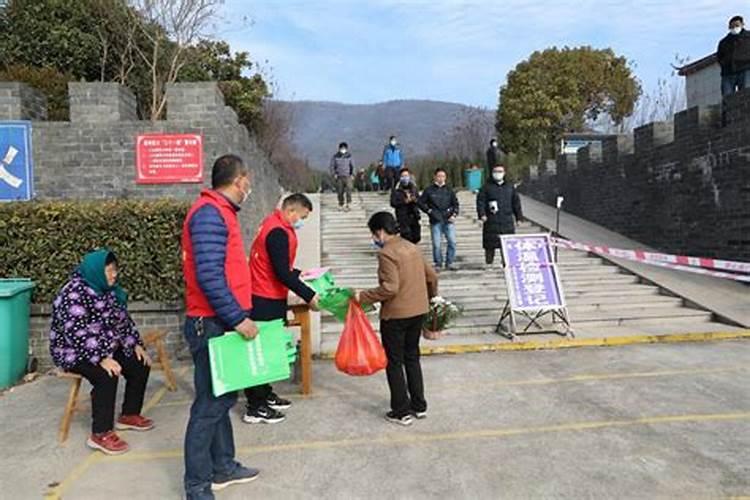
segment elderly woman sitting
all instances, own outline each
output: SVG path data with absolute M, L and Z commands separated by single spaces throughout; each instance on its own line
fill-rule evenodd
M 116 429 L 149 430 L 154 426 L 152 421 L 140 415 L 149 374 L 151 361 L 143 346 L 138 332 L 126 309 L 127 295 L 117 282 L 118 269 L 116 256 L 108 250 L 97 250 L 86 255 L 79 266 L 54 300 L 50 336 L 50 351 L 54 362 L 58 367 L 83 376 L 92 384 L 92 433 L 87 442 L 88 446 L 108 454 L 120 454 L 128 451 L 128 444 L 115 433 L 114 410 L 119 376 L 123 375 L 127 381 L 121 415 L 116 424 Z

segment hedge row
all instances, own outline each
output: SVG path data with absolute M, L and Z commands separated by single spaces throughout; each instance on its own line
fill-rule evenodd
M 112 201 L 68 201 L 12 203 L 0 204 L 0 278 L 24 277 L 33 279 L 36 284 L 33 300 L 36 304 L 50 302 L 86 252 L 106 246 L 117 254 L 120 264 L 122 285 L 129 292 L 131 300 L 161 301 L 181 300 L 183 287 L 180 239 L 182 223 L 189 207 L 188 202 L 116 200 Z

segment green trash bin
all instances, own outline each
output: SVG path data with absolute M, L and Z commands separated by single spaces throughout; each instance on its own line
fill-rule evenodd
M 10 386 L 20 379 L 26 372 L 28 360 L 30 305 L 31 294 L 35 284 L 30 279 L 0 279 L 0 390 Z
M 480 190 L 482 186 L 482 182 L 483 172 L 481 169 L 465 169 L 464 172 L 464 186 L 470 191 L 475 192 Z

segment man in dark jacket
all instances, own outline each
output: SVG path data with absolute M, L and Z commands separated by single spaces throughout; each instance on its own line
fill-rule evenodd
M 251 187 L 250 172 L 238 156 L 226 155 L 217 159 L 212 168 L 212 189 L 204 190 L 188 212 L 183 226 L 182 241 L 186 315 L 184 334 L 194 362 L 194 377 L 195 393 L 185 436 L 184 449 L 185 470 L 184 483 L 187 500 L 209 500 L 214 498 L 212 491 L 234 484 L 245 483 L 257 478 L 259 470 L 242 467 L 236 460 L 230 411 L 237 400 L 237 391 L 217 397 L 213 396 L 208 349 L 208 340 L 233 329 L 250 340 L 257 335 L 258 329 L 249 317 L 251 307 L 251 280 L 237 213 L 250 194 Z
M 352 198 L 352 192 L 354 176 L 354 164 L 346 142 L 341 142 L 338 151 L 332 158 L 330 164 L 330 172 L 335 181 L 336 188 L 338 196 L 339 210 L 349 211 Z
M 418 189 L 411 176 L 410 171 L 406 168 L 401 168 L 399 182 L 393 190 L 391 194 L 391 205 L 395 210 L 396 217 L 399 227 L 401 237 L 417 245 L 421 239 L 420 215 L 417 203 L 419 195 Z
M 722 80 L 721 85 L 722 97 L 731 94 L 750 86 L 750 51 L 750 32 L 744 29 L 744 19 L 740 16 L 734 16 L 729 22 L 729 32 L 719 43 L 717 51 L 717 58 L 721 68 L 721 74 Z
M 513 185 L 505 181 L 505 168 L 501 164 L 492 169 L 492 176 L 479 192 L 476 200 L 478 217 L 483 223 L 483 247 L 485 251 L 485 262 L 488 267 L 492 265 L 496 249 L 501 248 L 500 234 L 515 234 L 515 224 L 523 219 L 520 198 Z
M 418 201 L 419 208 L 428 214 L 430 220 L 433 257 L 433 264 L 438 272 L 441 268 L 443 263 L 442 248 L 442 237 L 445 236 L 448 246 L 445 261 L 446 268 L 453 270 L 457 269 L 454 263 L 456 255 L 456 232 L 454 222 L 459 212 L 459 203 L 455 193 L 446 183 L 448 175 L 444 169 L 439 168 L 435 171 L 433 184 L 424 190 Z
M 486 157 L 485 182 L 490 179 L 492 171 L 495 166 L 500 164 L 504 164 L 503 157 L 503 153 L 500 149 L 496 138 L 492 138 L 489 146 L 486 152 Z

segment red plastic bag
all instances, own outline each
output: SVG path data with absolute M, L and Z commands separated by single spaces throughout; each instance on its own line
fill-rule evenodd
M 387 367 L 387 360 L 385 352 L 370 322 L 362 308 L 359 304 L 351 300 L 349 304 L 343 331 L 339 341 L 335 357 L 335 362 L 337 369 L 349 375 L 358 376 L 371 375 Z

